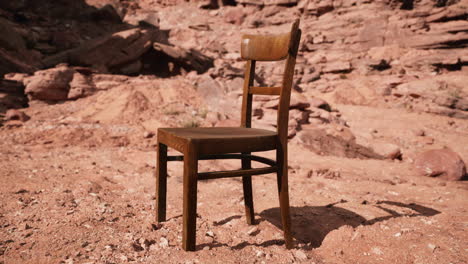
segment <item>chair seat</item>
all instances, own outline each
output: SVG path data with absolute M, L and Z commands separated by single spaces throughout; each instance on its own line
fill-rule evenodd
M 277 132 L 262 129 L 238 127 L 211 127 L 207 128 L 158 128 L 158 138 L 159 142 L 167 145 L 183 153 L 188 144 L 192 144 L 196 149 L 198 155 L 218 154 L 229 153 L 247 152 L 264 151 L 276 149 L 278 137 Z

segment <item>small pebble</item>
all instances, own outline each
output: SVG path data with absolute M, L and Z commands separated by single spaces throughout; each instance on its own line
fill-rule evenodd
M 374 247 L 371 249 L 372 253 L 373 253 L 377 255 L 381 255 L 383 254 L 382 250 L 378 247 Z
M 265 255 L 266 254 L 262 251 L 258 250 L 256 252 L 256 256 L 259 257 L 264 257 Z
M 258 228 L 256 227 L 255 227 L 251 228 L 251 229 L 247 231 L 247 233 L 249 236 L 253 236 L 258 230 Z
M 435 250 L 436 248 L 437 250 L 438 246 L 430 243 L 428 245 L 428 249 L 429 247 L 432 251 L 433 253 Z
M 414 131 L 414 135 L 417 136 L 422 136 L 420 137 L 425 136 L 425 131 L 421 129 L 417 129 Z
M 143 137 L 146 138 L 152 138 L 155 134 L 154 133 L 149 131 L 145 131 L 143 134 Z
M 211 231 L 207 231 L 206 234 L 206 236 L 214 238 L 212 237 L 214 237 L 214 233 Z
M 297 250 L 295 253 L 295 257 L 299 260 L 304 260 L 308 259 L 307 255 L 301 250 Z
M 162 248 L 167 248 L 169 246 L 169 242 L 168 241 L 165 237 L 161 237 L 160 240 L 159 246 Z

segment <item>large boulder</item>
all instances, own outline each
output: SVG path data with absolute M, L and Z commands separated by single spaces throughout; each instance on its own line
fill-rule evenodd
M 368 148 L 386 159 L 390 159 L 392 160 L 397 159 L 401 159 L 402 154 L 401 151 L 400 147 L 394 144 L 382 141 L 379 141 L 366 139 L 364 140 L 359 142 L 359 144 Z
M 77 48 L 65 51 L 45 59 L 44 63 L 46 67 L 52 67 L 60 63 L 67 63 L 74 66 L 81 66 L 90 67 L 104 73 L 113 73 L 131 75 L 135 75 L 141 73 L 149 73 L 167 77 L 172 75 L 179 74 L 183 71 L 187 72 L 194 70 L 201 74 L 213 66 L 213 59 L 210 58 L 193 49 L 185 49 L 167 44 L 167 37 L 165 33 L 154 28 L 145 27 L 147 28 L 135 28 L 108 35 L 98 39 L 90 40 Z
M 465 164 L 459 155 L 450 149 L 446 148 L 440 149 L 429 150 L 421 153 L 417 155 L 414 163 L 415 167 L 420 175 L 434 177 L 439 177 L 445 179 L 454 181 L 461 180 L 466 178 L 466 168 Z
M 33 76 L 25 78 L 23 82 L 26 87 L 25 92 L 30 100 L 59 101 L 70 99 L 76 99 L 90 94 L 94 90 L 94 86 L 88 72 L 84 71 L 80 68 L 73 68 L 63 64 L 53 68 L 36 72 Z
M 317 128 L 306 128 L 298 133 L 297 137 L 299 141 L 303 146 L 320 155 L 365 159 L 369 158 L 372 159 L 381 159 L 385 158 L 376 153 L 371 149 L 356 143 L 355 137 L 349 129 L 337 126 L 331 126 L 327 129 Z
M 90 74 L 86 71 L 82 71 L 78 70 L 74 72 L 73 77 L 70 83 L 69 82 L 70 89 L 67 96 L 67 99 L 71 100 L 76 99 L 83 97 L 85 97 L 93 93 L 95 89 L 96 89 Z
M 76 48 L 59 53 L 44 60 L 45 66 L 52 67 L 59 63 L 68 63 L 75 66 L 87 66 L 95 68 L 104 72 L 119 72 L 119 69 L 136 62 L 145 53 L 152 47 L 153 42 L 156 37 L 156 31 L 152 29 L 133 28 L 131 29 L 111 34 L 97 39 L 91 40 Z
M 73 77 L 74 70 L 67 66 L 63 65 L 56 68 L 46 70 L 38 71 L 32 76 L 23 80 L 26 87 L 25 92 L 31 100 L 35 99 L 49 101 L 55 101 L 66 100 L 67 98 L 70 87 L 69 84 Z

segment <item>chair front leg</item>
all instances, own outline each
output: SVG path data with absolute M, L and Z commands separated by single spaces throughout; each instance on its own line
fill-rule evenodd
M 186 152 L 184 154 L 184 164 L 183 187 L 183 238 L 182 245 L 184 250 L 189 251 L 195 251 L 196 241 L 196 233 L 197 199 L 197 185 L 198 163 L 198 159 L 195 148 L 193 146 L 189 145 Z
M 246 216 L 247 224 L 251 225 L 255 224 L 254 211 L 253 199 L 252 188 L 252 177 L 250 176 L 243 176 L 242 179 L 243 186 L 244 200 Z M 250 169 L 251 167 L 251 160 L 249 159 L 242 159 L 242 169 Z M 249 153 L 242 153 L 245 154 L 251 154 Z
M 162 222 L 166 221 L 166 206 L 167 184 L 167 146 L 164 144 L 158 143 L 157 157 L 156 178 L 156 222 Z
M 290 249 L 294 247 L 293 242 L 291 231 L 290 204 L 289 206 L 288 180 L 288 171 L 287 156 L 287 152 L 286 148 L 279 147 L 277 150 L 277 167 L 278 165 L 277 179 L 279 198 L 280 206 L 281 218 L 283 229 L 286 248 Z

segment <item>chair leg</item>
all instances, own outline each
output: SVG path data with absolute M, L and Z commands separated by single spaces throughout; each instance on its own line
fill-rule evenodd
M 182 244 L 184 250 L 189 251 L 195 251 L 196 239 L 196 232 L 197 198 L 197 183 L 198 163 L 197 156 L 195 150 L 192 146 L 189 146 L 187 150 L 184 154 L 184 164 L 183 187 L 183 239 Z
M 254 211 L 253 199 L 252 188 L 252 177 L 250 176 L 243 176 L 242 179 L 243 186 L 244 200 L 246 216 L 246 220 L 248 225 L 252 225 L 255 224 Z M 242 169 L 250 169 L 251 167 L 251 160 L 247 159 L 242 159 Z
M 281 218 L 283 229 L 286 248 L 290 249 L 294 247 L 291 231 L 291 227 L 290 208 L 289 204 L 288 181 L 288 175 L 287 154 L 286 150 L 279 148 L 277 150 L 277 165 L 278 167 L 277 178 L 279 197 L 280 206 Z
M 166 206 L 167 184 L 167 146 L 158 142 L 157 158 L 156 179 L 156 222 L 162 222 L 166 221 Z

